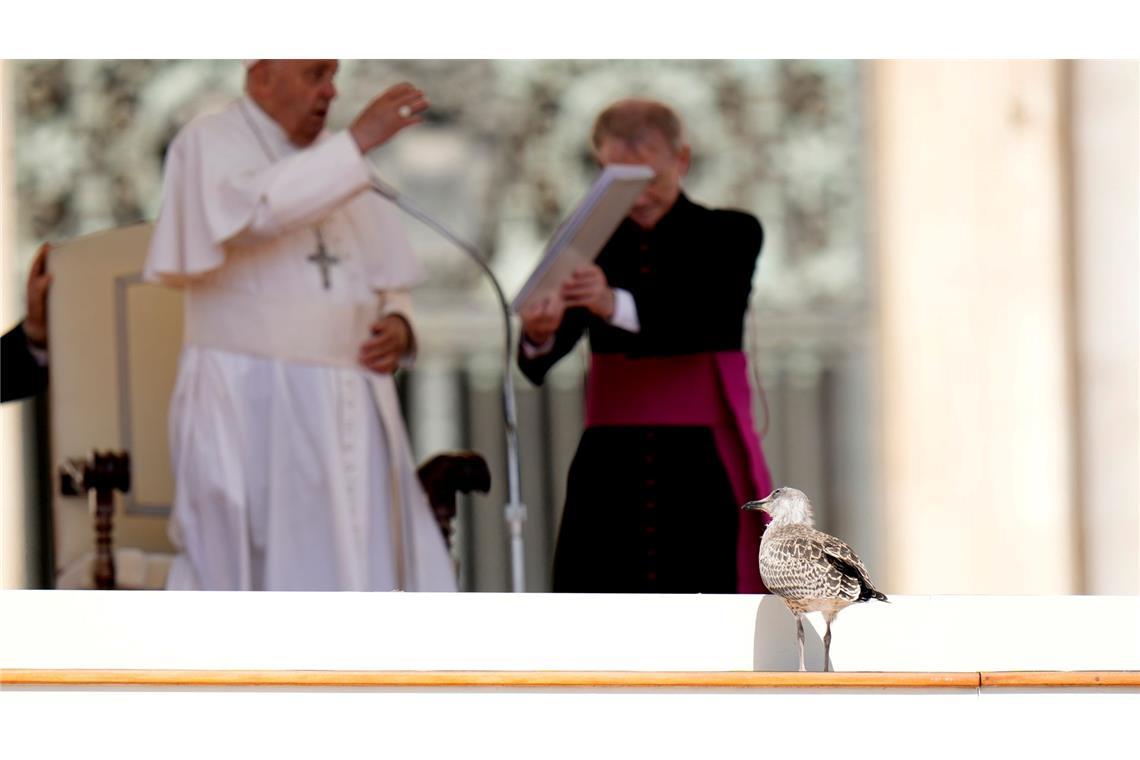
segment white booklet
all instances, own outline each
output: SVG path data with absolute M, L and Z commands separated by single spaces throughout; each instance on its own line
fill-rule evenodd
M 592 262 L 632 207 L 638 197 L 654 176 L 653 170 L 643 165 L 612 164 L 605 167 L 586 195 L 570 215 L 555 232 L 541 260 L 512 303 L 513 312 L 520 313 L 532 303 L 556 292 L 578 267 Z

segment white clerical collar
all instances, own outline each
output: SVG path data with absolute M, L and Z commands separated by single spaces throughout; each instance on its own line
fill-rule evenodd
M 264 142 L 266 146 L 272 154 L 271 159 L 273 160 L 297 151 L 299 147 L 292 143 L 283 127 L 260 107 L 247 93 L 242 99 L 239 106 L 249 118 L 251 125 L 256 131 L 256 137 Z

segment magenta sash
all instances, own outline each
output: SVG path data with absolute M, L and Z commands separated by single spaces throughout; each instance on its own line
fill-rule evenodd
M 772 489 L 772 482 L 753 423 L 746 356 L 741 350 L 634 359 L 618 354 L 592 354 L 586 389 L 586 427 L 615 426 L 704 426 L 712 429 L 719 456 L 730 480 L 738 505 L 766 496 Z M 769 518 L 765 513 L 739 510 L 737 548 L 737 593 L 768 593 L 759 576 L 758 554 L 761 531 Z

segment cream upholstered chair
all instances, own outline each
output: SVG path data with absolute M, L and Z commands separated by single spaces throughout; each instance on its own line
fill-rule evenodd
M 165 533 L 173 489 L 167 432 L 168 405 L 175 378 L 182 335 L 182 303 L 180 291 L 142 282 L 141 275 L 152 225 L 140 224 L 81 237 L 61 244 L 49 255 L 48 267 L 53 277 L 49 298 L 50 399 L 55 585 L 59 588 L 93 588 L 96 546 L 94 499 L 83 493 L 67 496 L 67 479 L 60 467 L 70 460 L 88 460 L 94 452 L 123 452 L 129 457 L 130 485 L 125 492 L 115 494 L 110 522 L 117 588 L 163 588 L 173 549 Z

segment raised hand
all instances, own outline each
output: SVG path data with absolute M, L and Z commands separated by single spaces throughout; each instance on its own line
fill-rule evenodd
M 428 108 L 430 104 L 423 92 L 407 82 L 395 85 L 386 90 L 361 111 L 350 127 L 350 132 L 363 154 L 389 140 L 393 136 L 406 127 L 421 123 L 423 119 L 419 115 Z

